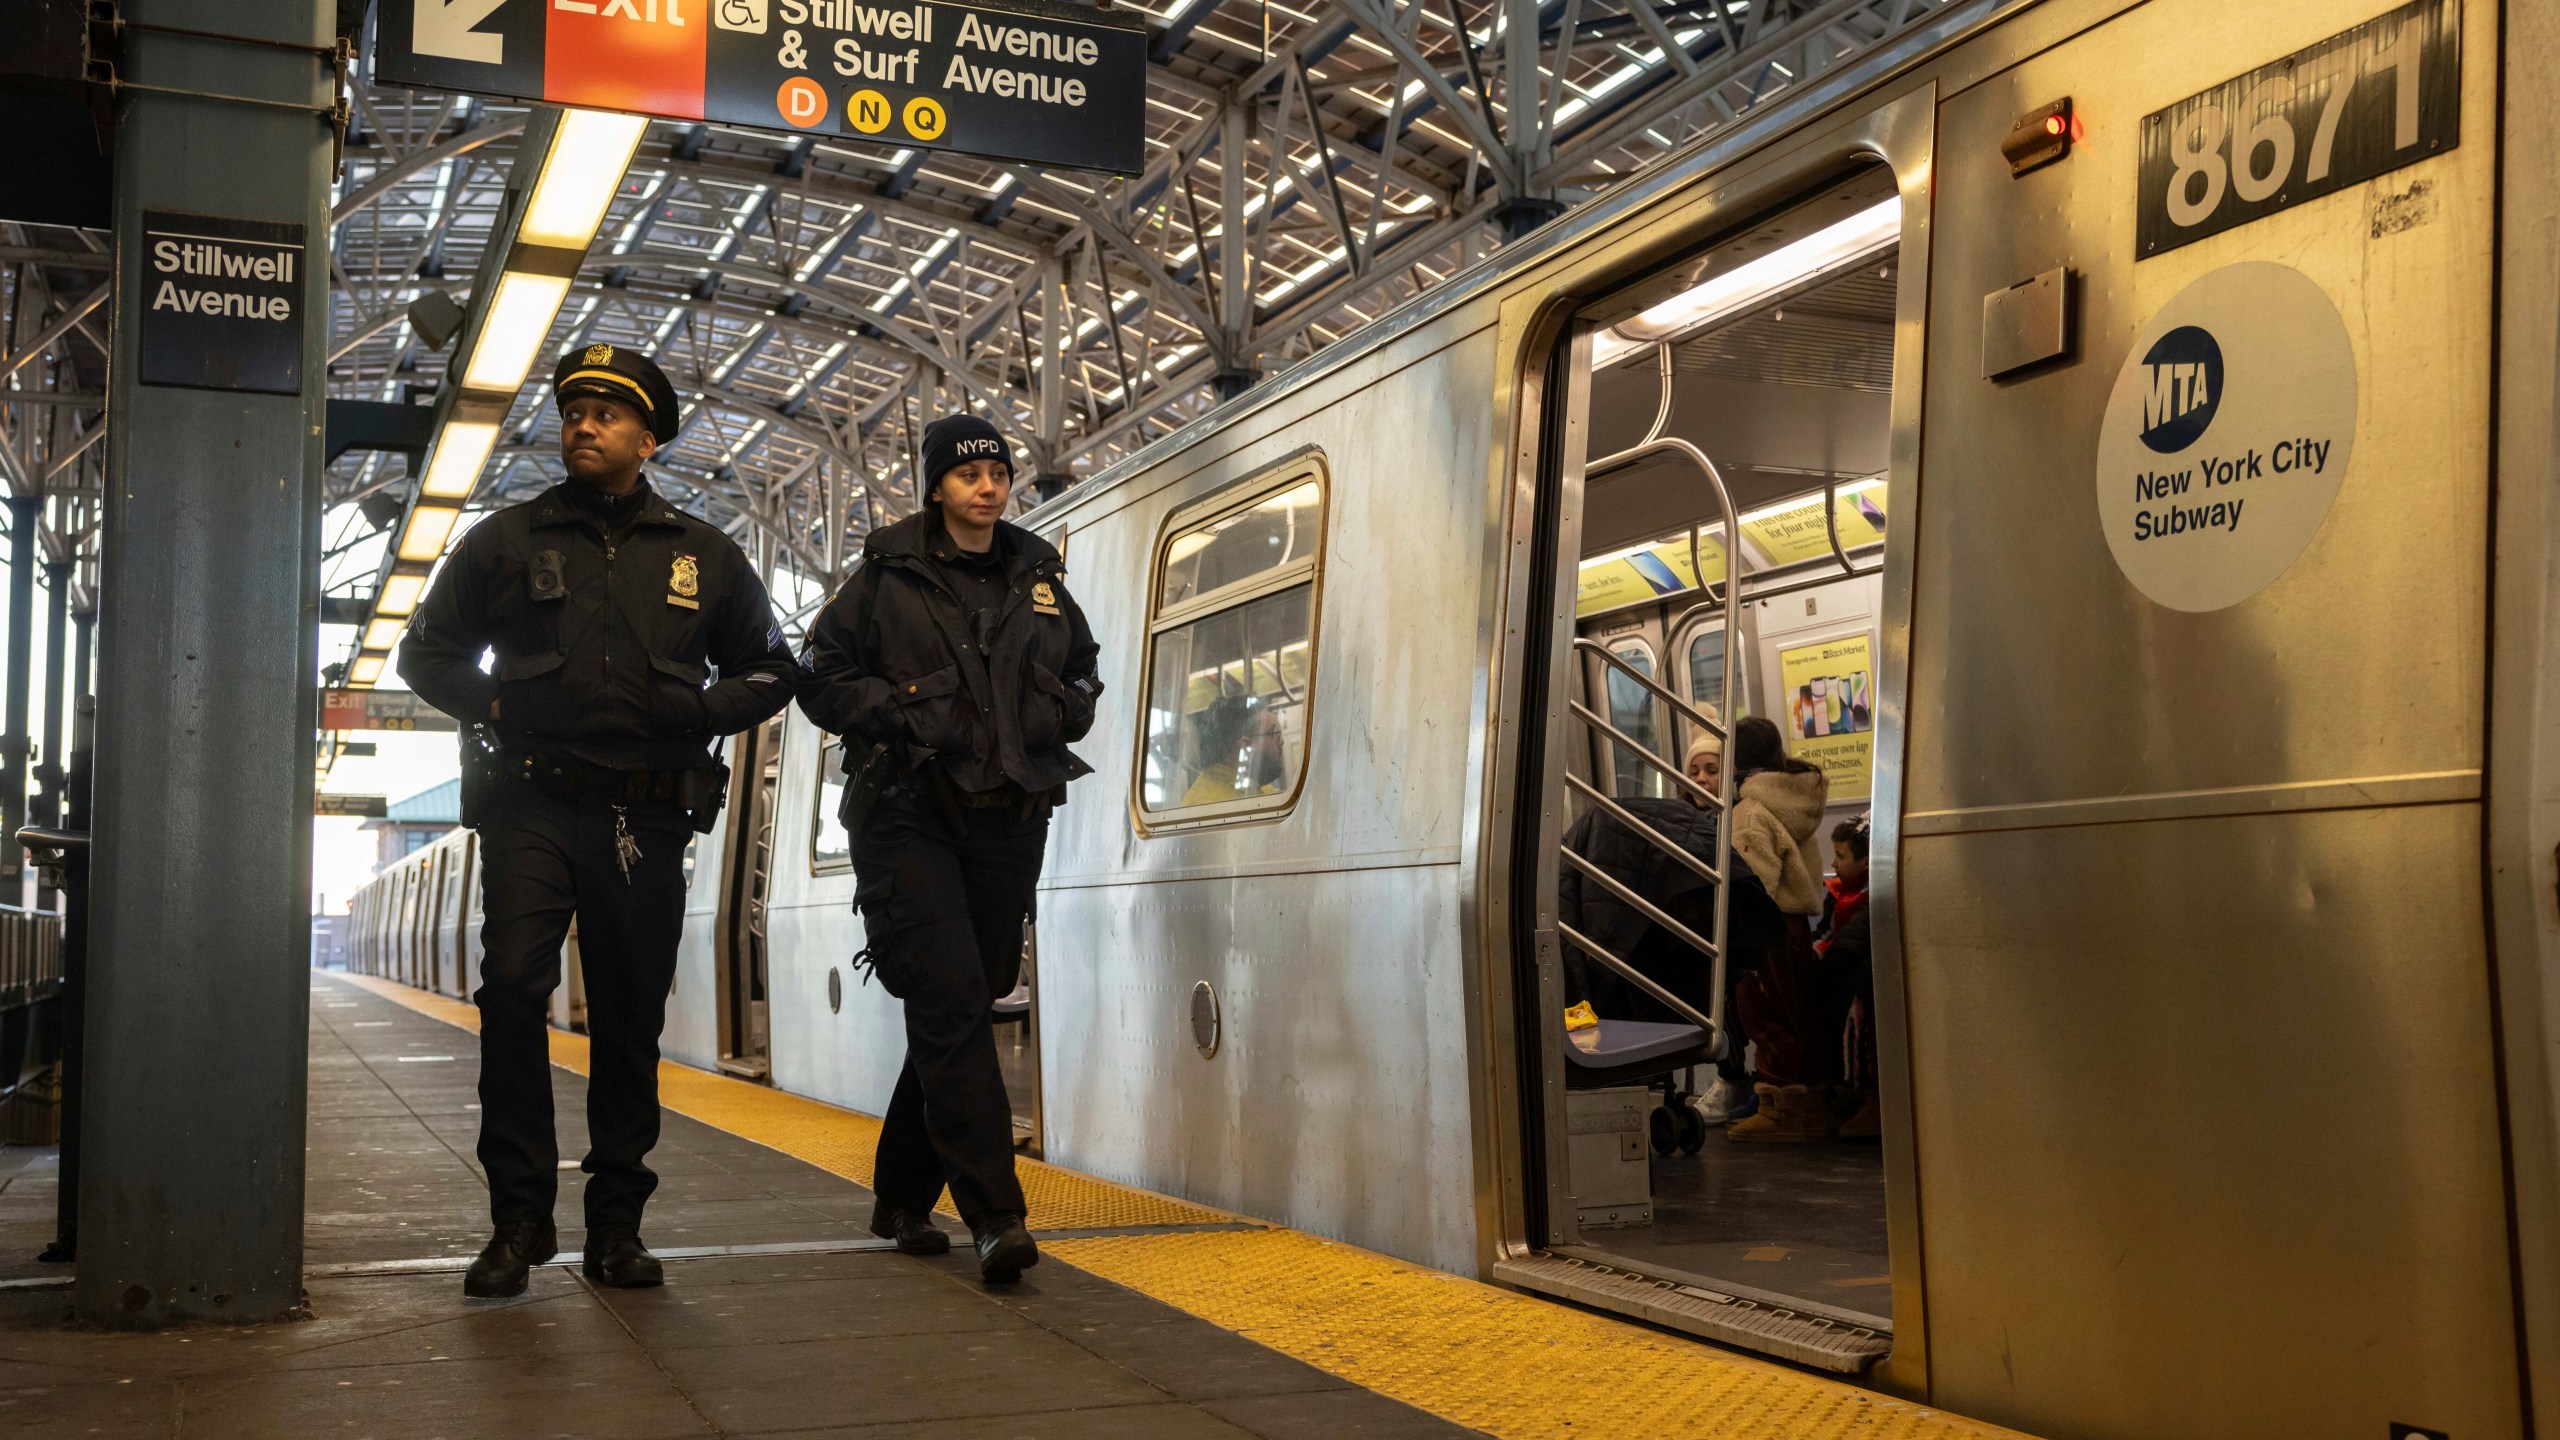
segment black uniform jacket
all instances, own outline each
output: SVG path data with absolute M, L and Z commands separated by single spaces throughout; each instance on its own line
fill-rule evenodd
M 1095 677 L 1098 652 L 1085 617 L 1064 586 L 1064 565 L 1052 546 L 1024 529 L 999 521 L 998 545 L 1006 556 L 1004 601 L 982 651 L 958 594 L 946 582 L 931 547 L 951 545 L 935 510 L 929 509 L 869 534 L 861 563 L 823 610 L 809 632 L 801 706 L 811 720 L 827 731 L 888 745 L 909 766 L 956 755 L 993 759 L 1005 777 L 1037 796 L 1091 770 L 1065 747 L 1089 731 L 1101 685 Z
M 638 771 L 690 769 L 714 763 L 710 743 L 760 723 L 789 705 L 798 673 L 752 565 L 728 537 L 645 488 L 638 513 L 618 539 L 562 485 L 476 524 L 449 558 L 414 619 L 400 654 L 400 675 L 429 703 L 466 724 L 488 720 L 491 700 L 500 701 L 499 735 L 506 746 L 574 755 L 593 763 Z M 479 668 L 483 649 L 495 649 L 494 674 Z

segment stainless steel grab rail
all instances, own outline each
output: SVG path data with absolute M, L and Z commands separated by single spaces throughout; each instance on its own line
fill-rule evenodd
M 1702 937 L 1559 840 L 1559 858 L 1711 961 L 1711 987 L 1705 1014 L 1561 919 L 1558 935 L 1705 1032 L 1714 1055 L 1726 1055 L 1730 1043 L 1725 1014 L 1729 886 L 1721 879 L 1732 872 L 1731 826 L 1735 779 L 1731 765 L 1721 766 L 1714 794 L 1687 775 L 1685 766 L 1660 756 L 1578 700 L 1568 700 L 1567 713 L 1672 779 L 1689 793 L 1711 802 L 1717 818 L 1713 869 L 1702 870 L 1696 857 L 1568 770 L 1568 786 L 1595 800 L 1647 843 L 1715 882 L 1710 938 Z M 1708 586 L 1699 551 L 1697 525 L 1689 527 L 1692 573 L 1700 588 L 1720 607 L 1735 595 L 1738 522 L 1730 491 L 1713 462 L 1691 442 L 1657 433 L 1668 417 L 1670 370 L 1667 346 L 1663 363 L 1664 397 L 1652 431 L 1642 443 L 1586 465 L 1586 480 L 1668 453 L 1691 461 L 1709 481 L 1722 515 L 1727 553 L 1726 575 L 1720 588 Z M 1568 656 L 1591 655 L 1722 742 L 1730 740 L 1730 725 L 1697 709 L 1595 640 L 1576 636 Z M 1723 630 L 1725 676 L 1737 675 L 1738 627 L 1728 621 Z
M 1651 995 L 1686 1020 L 1713 1035 L 1721 1033 L 1715 1018 L 1703 1014 L 1630 964 L 1569 925 L 1559 922 L 1558 929 L 1562 937 L 1612 970 Z

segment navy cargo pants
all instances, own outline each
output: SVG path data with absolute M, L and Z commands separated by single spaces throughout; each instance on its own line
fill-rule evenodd
M 948 1185 L 959 1214 L 973 1225 L 995 1214 L 1021 1215 L 1026 1207 L 1014 1168 L 1011 1114 L 992 1033 L 991 1006 L 1018 980 L 1024 924 L 1030 913 L 1049 826 L 1045 810 L 1027 820 L 1011 809 L 964 809 L 958 832 L 931 802 L 890 795 L 874 810 L 854 844 L 857 898 L 875 975 L 904 1005 L 908 1050 L 880 1132 L 873 1187 L 881 1207 L 927 1217 Z
M 493 1221 L 548 1218 L 554 1211 L 559 1171 L 547 1031 L 551 995 L 562 979 L 562 950 L 573 916 L 577 923 L 590 1050 L 584 1209 L 587 1230 L 637 1226 L 658 1179 L 643 1161 L 661 1133 L 657 1080 L 660 1038 L 681 935 L 685 898 L 683 858 L 694 832 L 684 812 L 658 805 L 627 807 L 623 818 L 640 852 L 627 877 L 617 859 L 615 810 L 602 802 L 563 802 L 524 784 L 497 784 L 480 826 L 485 950 L 476 1001 L 481 1017 L 479 1158 L 490 1185 Z

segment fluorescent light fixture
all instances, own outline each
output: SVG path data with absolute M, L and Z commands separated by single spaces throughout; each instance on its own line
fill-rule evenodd
M 512 394 L 523 386 L 570 287 L 569 277 L 508 272 L 502 275 L 461 382 L 466 388 Z
M 365 650 L 387 650 L 398 640 L 405 625 L 405 619 L 394 617 L 380 617 L 370 622 L 365 630 L 362 645 Z
M 427 576 L 394 574 L 383 583 L 377 596 L 375 606 L 375 614 L 406 617 L 415 611 L 426 587 Z
M 1753 308 L 1811 276 L 1899 241 L 1900 200 L 1891 197 L 1865 210 L 1706 281 L 1600 333 L 1594 340 L 1592 367 L 1599 369 L 1662 340 Z
M 381 654 L 360 654 L 350 667 L 349 680 L 354 686 L 369 687 L 376 683 L 385 667 L 388 656 Z
M 461 513 L 458 507 L 421 504 L 414 508 L 396 552 L 400 560 L 428 563 L 438 558 Z
M 648 124 L 644 117 L 585 110 L 565 111 L 519 227 L 518 237 L 523 243 L 582 250 L 590 244 L 620 186 L 631 157 Z
M 497 440 L 499 427 L 496 422 L 450 420 L 438 437 L 424 475 L 420 492 L 427 497 L 458 501 L 468 499 Z

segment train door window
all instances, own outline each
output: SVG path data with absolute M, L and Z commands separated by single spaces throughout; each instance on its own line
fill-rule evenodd
M 1576 617 L 1548 658 L 1543 705 L 1555 738 L 1520 798 L 1539 846 L 1514 901 L 1557 940 L 1523 947 L 1522 993 L 1542 996 L 1543 1067 L 1525 1086 L 1561 1071 L 1566 1103 L 1540 1116 L 1548 1175 L 1544 1244 L 1560 1257 L 1720 1293 L 1756 1293 L 1873 1340 L 1891 1328 L 1883 1166 L 1876 1136 L 1874 1034 L 1849 1017 L 1877 1013 L 1866 997 L 1785 989 L 1778 980 L 1811 963 L 1748 857 L 1734 852 L 1723 883 L 1695 880 L 1733 829 L 1672 779 L 1701 723 L 1720 724 L 1774 689 L 1752 642 L 1767 605 L 1800 605 L 1822 587 L 1864 583 L 1881 563 L 1901 296 L 1900 201 L 1893 173 L 1877 166 L 1808 196 L 1597 302 L 1578 317 L 1557 400 L 1586 423 L 1554 432 L 1556 596 Z M 1689 851 L 1644 867 L 1641 909 L 1588 877 L 1593 853 L 1643 854 L 1645 846 Z M 1575 787 L 1583 755 L 1607 763 L 1615 810 Z M 1567 1032 L 1566 1007 L 1586 1000 L 1600 1024 Z M 1730 1048 L 1718 1059 L 1710 1022 L 1721 1024 Z M 1862 677 L 1840 698 L 1856 714 Z M 1720 988 L 1714 939 L 1728 940 Z M 1621 634 L 1591 633 L 1601 612 Z M 1803 687 L 1829 706 L 1834 686 Z
M 1656 704 L 1651 694 L 1635 679 L 1614 666 L 1605 671 L 1606 695 L 1611 724 L 1647 750 L 1658 753 L 1662 748 L 1657 738 Z M 1612 742 L 1613 789 L 1618 798 L 1662 798 L 1667 792 L 1667 779 L 1642 761 L 1628 745 Z M 1641 641 L 1629 640 L 1610 646 L 1611 653 L 1646 678 L 1654 677 L 1653 652 Z
M 1159 542 L 1149 628 L 1149 656 L 1137 779 L 1139 807 L 1148 829 L 1268 815 L 1292 806 L 1303 782 L 1308 743 L 1327 473 L 1320 453 L 1310 452 L 1172 515 Z
M 845 742 L 841 736 L 825 736 L 817 758 L 811 868 L 814 874 L 845 870 L 851 866 L 851 839 L 840 818 L 846 786 L 844 763 Z
M 1725 638 L 1722 626 L 1706 626 L 1694 631 L 1687 643 L 1685 680 L 1690 701 L 1710 715 L 1721 716 L 1725 710 Z

